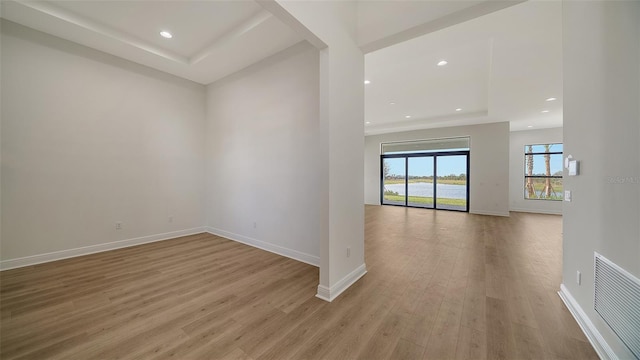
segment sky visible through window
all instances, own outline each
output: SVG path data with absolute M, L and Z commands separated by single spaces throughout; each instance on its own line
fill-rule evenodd
M 552 176 L 557 173 L 563 171 L 563 163 L 561 153 L 556 155 L 551 155 L 550 168 L 550 172 Z M 544 175 L 546 172 L 544 159 L 544 155 L 534 155 L 534 161 L 533 174 L 537 174 Z M 551 144 L 549 151 L 552 152 L 563 152 L 563 144 Z M 532 145 L 532 153 L 544 153 L 545 151 L 544 145 Z M 525 153 L 529 152 L 529 146 L 527 145 L 524 149 Z
M 442 156 L 438 158 L 438 176 L 455 175 L 466 174 L 466 160 L 465 156 Z M 409 170 L 411 176 L 433 176 L 433 166 L 429 165 L 425 162 L 425 166 L 421 166 L 416 163 L 411 163 L 411 166 Z M 404 159 L 398 159 L 398 161 L 388 161 L 389 167 L 389 174 L 404 177 L 405 174 Z M 429 161 L 429 164 L 433 163 Z

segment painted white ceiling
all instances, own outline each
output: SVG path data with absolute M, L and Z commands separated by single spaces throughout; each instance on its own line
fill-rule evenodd
M 2 1 L 2 17 L 26 26 L 118 56 L 184 78 L 203 84 L 208 84 L 278 52 L 302 40 L 298 35 L 254 1 L 107 1 L 85 0 L 81 1 Z M 165 29 L 173 34 L 173 39 L 165 39 L 158 34 Z
M 365 52 L 380 49 L 365 55 L 365 77 L 373 82 L 365 87 L 366 134 L 503 121 L 510 121 L 512 130 L 561 126 L 561 3 L 557 1 L 502 1 L 480 0 L 400 2 L 399 1 L 358 1 L 358 42 Z M 20 1 L 2 0 L 0 13 L 3 18 L 72 41 L 202 84 L 208 84 L 270 56 L 302 40 L 300 36 L 254 1 L 234 0 L 227 1 L 153 0 L 115 1 L 105 0 L 59 1 Z M 171 39 L 162 38 L 158 33 L 166 29 L 175 36 Z M 450 63 L 444 67 L 437 67 L 435 63 L 445 57 Z M 552 96 L 559 99 L 551 104 L 543 100 Z
M 512 131 L 562 126 L 562 80 L 561 1 L 528 1 L 370 53 L 365 56 L 365 78 L 372 83 L 365 86 L 365 128 L 365 135 L 427 128 L 510 121 Z M 441 68 L 435 64 L 445 58 L 449 63 Z M 557 101 L 544 101 L 550 97 L 556 97 Z
M 364 0 L 358 2 L 358 44 L 365 47 L 369 44 L 393 34 L 397 34 L 417 26 L 442 19 L 453 14 L 457 14 L 475 6 L 482 6 L 488 0 L 470 0 L 444 1 L 440 0 L 422 1 L 390 1 L 380 0 L 374 1 Z M 471 15 L 475 17 L 480 16 L 481 12 Z

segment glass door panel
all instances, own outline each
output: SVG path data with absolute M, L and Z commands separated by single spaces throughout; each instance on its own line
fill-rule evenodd
M 406 160 L 403 156 L 402 158 L 383 158 L 383 192 L 382 203 L 384 204 L 397 205 L 406 205 Z
M 434 159 L 432 155 L 427 157 L 412 157 L 408 158 L 408 206 L 431 208 L 434 208 L 434 192 L 433 181 Z
M 467 211 L 467 197 L 467 155 L 447 155 L 436 157 L 436 209 L 460 210 Z

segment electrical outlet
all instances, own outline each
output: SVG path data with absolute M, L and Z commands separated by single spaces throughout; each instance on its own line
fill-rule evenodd
M 169 216 L 168 218 L 168 222 L 171 223 L 172 223 L 174 219 L 173 216 Z
M 564 201 L 569 202 L 571 202 L 571 191 L 569 190 L 565 190 L 564 193 Z
M 347 247 L 347 256 L 349 259 L 351 251 L 350 247 Z
M 253 228 L 256 229 L 257 227 L 257 223 L 255 222 L 253 222 Z
M 116 222 L 115 225 L 115 229 L 117 230 L 121 230 L 122 228 L 122 223 L 120 222 Z
M 579 271 L 577 271 L 576 276 L 576 281 L 578 285 L 581 285 L 581 272 Z

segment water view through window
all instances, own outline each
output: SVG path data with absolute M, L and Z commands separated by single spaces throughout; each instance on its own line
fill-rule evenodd
M 468 147 L 458 146 L 452 151 L 447 151 L 446 146 L 439 144 L 435 151 L 428 149 L 416 149 L 416 145 L 393 145 L 392 150 L 403 150 L 381 155 L 381 204 L 386 205 L 395 205 L 463 211 L 468 211 L 468 182 L 469 154 Z M 460 140 L 455 144 L 460 146 Z

